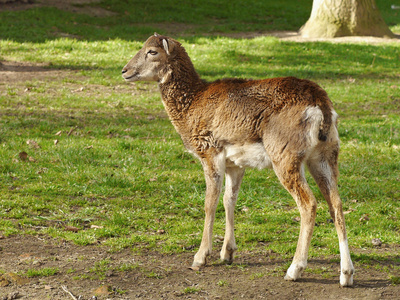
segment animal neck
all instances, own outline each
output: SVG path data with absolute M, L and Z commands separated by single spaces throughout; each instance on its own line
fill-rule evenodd
M 205 84 L 205 83 L 196 72 L 194 67 L 185 51 L 183 54 L 177 56 L 169 65 L 165 75 L 159 83 L 159 87 L 164 105 L 171 120 L 177 120 L 183 117 L 183 112 L 188 109 L 193 101 L 195 101 L 195 95 Z

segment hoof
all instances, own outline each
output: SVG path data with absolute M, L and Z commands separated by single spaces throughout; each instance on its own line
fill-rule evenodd
M 345 274 L 341 273 L 340 278 L 340 285 L 343 287 L 352 287 L 353 285 L 353 274 Z
M 198 261 L 194 260 L 193 264 L 188 268 L 194 271 L 198 271 L 203 267 L 206 265 L 206 259 L 205 257 L 203 261 Z
M 234 247 L 227 249 L 221 251 L 220 255 L 221 261 L 222 261 L 227 264 L 232 264 L 232 263 L 234 259 L 234 255 L 237 249 L 236 245 L 235 247 Z
M 286 274 L 284 278 L 284 280 L 289 281 L 297 281 L 291 277 L 287 274 Z
M 301 274 L 304 269 L 305 269 L 305 265 L 293 264 L 292 264 L 287 271 L 285 276 L 284 279 L 290 281 L 295 281 L 301 277 Z
M 228 260 L 224 259 L 222 260 L 221 260 L 223 264 L 227 265 L 231 265 L 233 262 L 233 258 L 232 260 Z

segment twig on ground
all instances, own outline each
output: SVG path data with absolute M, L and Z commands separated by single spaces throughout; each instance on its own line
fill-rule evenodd
M 67 136 L 70 136 L 77 127 L 76 125 L 75 127 L 71 127 L 71 128 L 67 134 Z
M 77 298 L 68 290 L 66 286 L 61 286 L 63 290 L 71 296 L 74 300 L 78 300 L 78 298 Z

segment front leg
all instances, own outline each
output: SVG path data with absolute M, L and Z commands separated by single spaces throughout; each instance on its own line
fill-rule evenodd
M 224 199 L 223 197 L 225 211 L 226 215 L 226 226 L 224 242 L 222 248 L 220 255 L 222 261 L 225 261 L 232 264 L 233 260 L 234 254 L 237 249 L 235 241 L 234 230 L 234 209 L 236 204 L 239 191 L 242 180 L 245 170 L 244 168 L 236 167 L 232 167 L 230 168 L 226 168 L 225 189 Z
M 194 258 L 194 261 L 191 267 L 198 267 L 206 264 L 206 257 L 211 254 L 212 248 L 212 236 L 215 214 L 221 190 L 223 177 L 225 166 L 225 158 L 220 154 L 208 159 L 203 159 L 202 163 L 205 175 L 206 183 L 205 212 L 205 221 L 202 239 L 200 247 Z

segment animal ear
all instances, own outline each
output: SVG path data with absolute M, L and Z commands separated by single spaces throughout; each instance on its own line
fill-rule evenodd
M 166 50 L 167 55 L 171 55 L 171 52 L 172 54 L 175 47 L 176 43 L 172 40 L 168 38 L 163 38 L 162 41 L 165 52 Z
M 157 37 L 160 35 L 156 32 L 154 32 L 154 36 Z
M 166 51 L 167 55 L 170 55 L 170 50 L 169 41 L 168 43 L 167 39 L 162 39 L 163 46 L 165 51 Z

